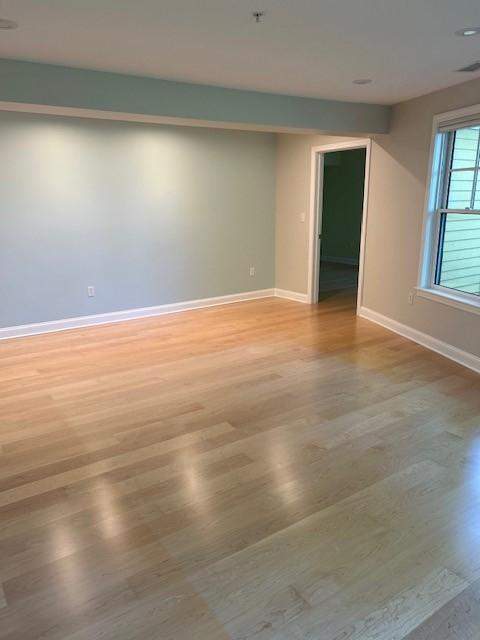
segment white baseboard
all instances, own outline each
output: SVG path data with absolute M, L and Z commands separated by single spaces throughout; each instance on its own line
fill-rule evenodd
M 275 288 L 274 291 L 274 296 L 290 300 L 305 303 L 309 303 L 307 294 Z
M 384 327 L 431 350 L 460 364 L 480 374 L 480 357 L 476 356 L 410 327 L 365 307 L 361 307 L 359 311 L 360 316 Z
M 359 259 L 357 258 L 339 257 L 323 255 L 321 257 L 321 261 L 326 262 L 342 264 L 357 266 L 359 266 Z
M 122 311 L 71 318 L 45 322 L 10 327 L 0 328 L 0 340 L 34 335 L 111 323 L 127 321 L 134 319 L 144 318 L 227 304 L 275 296 L 274 288 L 208 298 L 143 308 L 131 309 Z

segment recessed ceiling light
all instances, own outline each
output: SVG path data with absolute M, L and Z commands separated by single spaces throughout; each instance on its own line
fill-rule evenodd
M 12 30 L 18 28 L 18 24 L 15 22 L 11 20 L 7 19 L 1 19 L 0 17 L 0 29 L 7 30 Z
M 461 36 L 466 36 L 464 37 L 472 36 L 480 34 L 480 27 L 468 27 L 459 30 L 455 32 L 456 35 Z
M 372 83 L 372 80 L 367 78 L 360 78 L 362 79 L 357 79 L 353 81 L 354 84 L 361 85 L 366 85 Z

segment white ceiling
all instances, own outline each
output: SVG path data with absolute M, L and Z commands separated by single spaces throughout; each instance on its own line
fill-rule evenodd
M 458 28 L 480 25 L 480 0 L 34 0 L 0 0 L 0 17 L 16 20 L 21 27 L 14 31 L 0 31 L 0 56 L 188 81 L 281 93 L 366 102 L 393 103 L 480 76 L 455 73 L 455 69 L 480 59 L 480 36 L 461 38 L 453 34 Z M 264 23 L 256 24 L 251 15 L 253 10 L 265 10 Z M 363 86 L 351 84 L 355 78 L 372 78 L 374 83 Z

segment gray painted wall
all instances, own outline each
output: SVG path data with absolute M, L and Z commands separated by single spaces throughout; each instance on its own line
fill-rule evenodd
M 264 126 L 276 131 L 279 127 L 340 132 L 387 132 L 389 123 L 390 108 L 384 105 L 354 103 L 281 95 L 170 81 L 150 78 L 4 59 L 0 59 L 0 101 L 122 112 L 152 116 L 171 117 L 217 122 Z
M 7 113 L 0 114 L 0 302 L 0 327 L 4 327 L 155 305 L 274 287 L 274 236 L 276 139 L 272 134 L 151 125 Z M 86 297 L 88 285 L 95 285 L 96 297 Z M 256 266 L 256 277 L 249 277 L 249 265 Z

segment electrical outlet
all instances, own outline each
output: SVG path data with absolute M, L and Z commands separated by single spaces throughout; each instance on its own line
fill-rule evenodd
M 254 266 L 250 266 L 249 271 L 249 275 L 252 277 L 256 276 L 255 275 L 255 268 Z
M 413 305 L 415 295 L 415 291 L 414 289 L 410 289 L 408 297 L 408 303 L 411 305 Z
M 95 295 L 95 290 L 94 286 L 88 286 L 87 289 L 87 293 L 88 297 L 94 297 Z
M 306 215 L 305 212 L 301 212 L 300 215 L 300 221 L 301 223 L 305 223 L 306 219 Z

